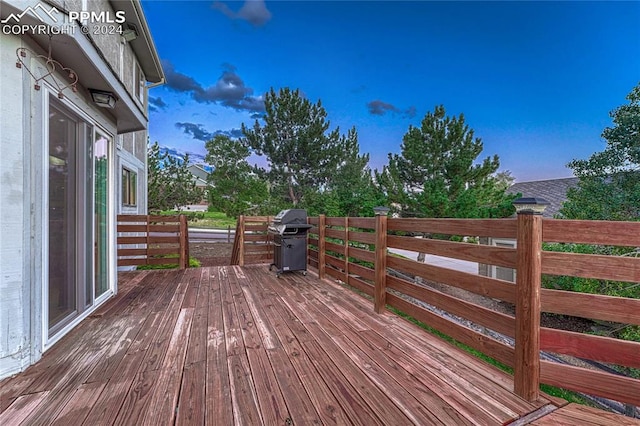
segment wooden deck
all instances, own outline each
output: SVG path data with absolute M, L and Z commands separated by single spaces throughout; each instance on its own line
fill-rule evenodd
M 481 425 L 506 424 L 637 424 L 633 420 L 571 405 L 560 408 L 543 398 L 532 405 L 513 394 L 513 378 L 392 314 L 374 315 L 372 302 L 330 281 L 319 281 L 312 272 L 305 278 L 300 273 L 284 274 L 279 280 L 263 266 L 222 267 L 120 274 L 119 294 L 47 352 L 41 361 L 22 374 L 0 382 L 0 425 L 186 424 L 297 425 L 324 424 L 398 425 L 413 424 Z

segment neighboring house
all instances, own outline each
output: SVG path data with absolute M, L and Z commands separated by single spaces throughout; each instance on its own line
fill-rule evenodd
M 543 217 L 550 218 L 556 217 L 559 213 L 563 203 L 567 200 L 567 190 L 578 185 L 579 179 L 574 177 L 566 178 L 514 183 L 506 192 L 510 194 L 516 194 L 520 193 L 525 198 L 531 197 L 542 198 L 550 203 L 543 213 Z M 491 265 L 479 264 L 479 274 L 509 281 L 515 282 L 515 272 L 512 268 L 507 268 Z M 516 241 L 512 239 L 481 238 L 480 243 L 502 247 L 516 247 Z
M 187 168 L 192 175 L 196 184 L 196 187 L 206 191 L 208 184 L 207 179 L 208 181 L 209 173 L 201 164 L 190 164 Z M 206 203 L 206 197 L 205 200 Z
M 0 159 L 0 338 L 0 378 L 19 372 L 34 363 L 66 333 L 117 292 L 116 255 L 116 213 L 146 214 L 146 155 L 148 116 L 147 91 L 150 86 L 163 83 L 164 75 L 139 1 L 75 0 L 0 0 Z
M 209 173 L 202 165 L 198 164 L 192 164 L 187 167 L 188 171 L 192 174 L 193 179 L 196 185 L 196 187 L 202 190 L 203 197 L 198 204 L 192 204 L 180 207 L 181 210 L 194 211 L 207 211 L 209 202 L 207 193 L 208 185 L 207 181 Z

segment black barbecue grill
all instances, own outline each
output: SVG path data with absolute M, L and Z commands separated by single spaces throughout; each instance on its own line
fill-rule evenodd
M 301 209 L 282 210 L 268 227 L 268 232 L 273 235 L 274 243 L 274 259 L 269 268 L 276 267 L 276 276 L 279 277 L 282 272 L 289 271 L 302 271 L 306 276 L 307 258 L 307 232 L 312 226 L 307 223 L 307 215 L 305 210 Z

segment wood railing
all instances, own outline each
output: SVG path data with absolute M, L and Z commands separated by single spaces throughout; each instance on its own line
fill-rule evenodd
M 273 216 L 257 216 L 249 217 L 241 215 L 238 219 L 235 233 L 234 244 L 232 250 L 231 261 L 231 265 L 240 265 L 270 263 L 273 257 L 272 236 L 268 234 L 267 229 L 269 223 L 273 220 Z
M 189 242 L 187 220 L 186 216 L 182 215 L 167 216 L 161 215 L 117 215 L 117 222 L 118 266 L 162 265 L 175 264 L 181 269 L 189 268 Z
M 542 250 L 542 242 L 561 242 L 613 246 L 640 247 L 640 222 L 579 221 L 546 219 L 536 215 L 521 214 L 515 219 L 402 219 L 379 216 L 372 218 L 309 217 L 308 264 L 317 269 L 320 279 L 331 277 L 347 284 L 373 298 L 375 312 L 392 307 L 514 369 L 514 391 L 525 399 L 534 400 L 539 396 L 539 384 L 543 383 L 640 406 L 640 380 L 599 371 L 541 360 L 540 350 L 633 368 L 640 368 L 640 343 L 613 338 L 540 327 L 540 313 L 545 312 L 625 324 L 640 325 L 640 299 L 607 296 L 540 288 L 542 274 L 633 282 L 640 282 L 640 258 L 551 252 Z M 271 263 L 273 254 L 266 228 L 272 217 L 240 217 L 234 247 L 234 264 Z M 391 254 L 392 249 L 401 249 L 517 270 L 516 283 L 411 260 Z M 515 316 L 498 312 L 455 296 L 455 291 L 443 291 L 422 282 L 436 283 L 446 289 L 461 289 L 489 298 L 507 302 L 515 307 Z M 508 239 L 517 242 L 516 249 L 440 239 L 416 238 L 412 235 L 448 235 L 462 237 Z M 453 320 L 451 316 L 461 317 L 478 326 L 467 326 Z M 497 337 L 496 332 L 514 341 L 512 345 Z M 479 327 L 493 331 L 493 334 L 480 332 Z
M 331 276 L 374 298 L 374 309 L 379 313 L 386 305 L 395 308 L 514 369 L 515 392 L 528 400 L 537 399 L 539 384 L 544 383 L 640 406 L 640 380 L 613 374 L 541 360 L 540 350 L 640 369 L 640 343 L 605 337 L 540 327 L 540 312 L 547 312 L 626 324 L 640 325 L 640 300 L 540 288 L 541 274 L 562 275 L 633 282 L 640 282 L 640 258 L 548 252 L 542 250 L 542 242 L 563 242 L 634 247 L 640 247 L 640 222 L 577 221 L 544 219 L 538 215 L 520 214 L 517 219 L 398 219 L 381 216 L 374 218 L 331 218 L 322 216 L 308 219 L 313 226 L 309 236 L 309 264 L 317 269 L 320 278 Z M 395 248 L 516 269 L 516 283 L 414 261 L 390 254 L 387 250 Z M 456 297 L 449 292 L 420 284 L 421 280 L 464 290 L 515 305 L 515 316 L 497 312 Z M 408 234 L 433 234 L 514 239 L 517 243 L 517 249 L 435 239 L 415 238 Z M 454 315 L 515 340 L 515 346 L 452 320 L 440 311 Z

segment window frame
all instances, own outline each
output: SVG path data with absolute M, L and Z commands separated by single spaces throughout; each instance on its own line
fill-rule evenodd
M 137 207 L 138 203 L 138 187 L 137 189 L 138 180 L 137 178 L 138 172 L 130 168 L 123 165 L 121 168 L 121 203 L 123 207 L 132 208 Z

